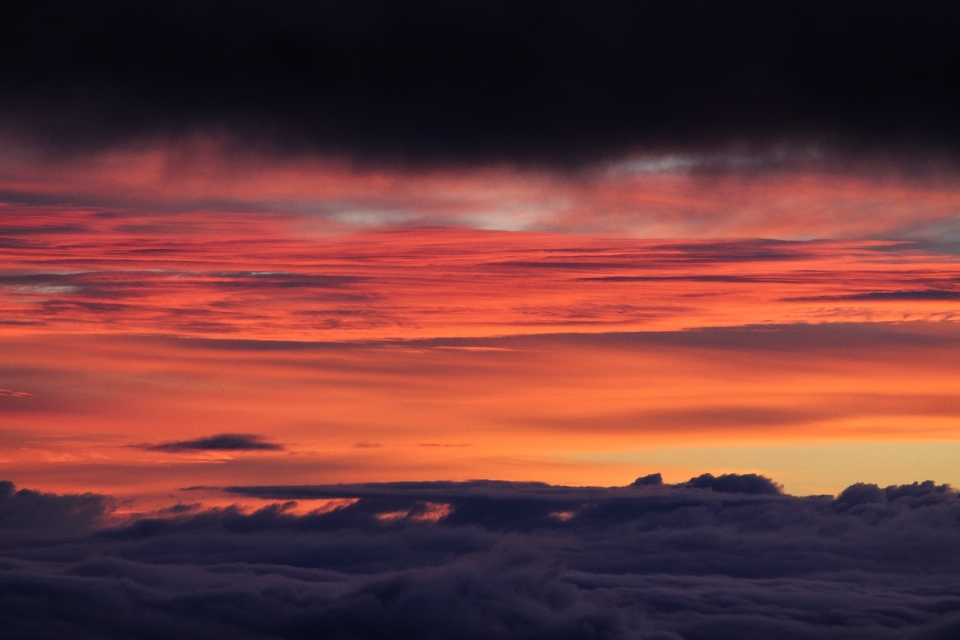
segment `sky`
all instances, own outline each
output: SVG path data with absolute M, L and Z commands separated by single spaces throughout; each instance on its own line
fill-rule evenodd
M 0 72 L 0 454 L 6 477 L 41 490 L 108 493 L 154 505 L 179 501 L 179 489 L 196 485 L 493 479 L 613 486 L 654 471 L 675 482 L 705 472 L 764 473 L 797 494 L 836 493 L 856 480 L 887 484 L 929 479 L 958 483 L 960 336 L 960 141 L 953 76 L 960 63 L 951 27 L 958 11 L 948 4 L 787 3 L 775 9 L 758 2 L 584 5 L 579 3 L 370 3 L 315 5 L 109 4 L 94 8 L 11 4 L 3 55 L 22 61 Z
M 960 329 L 960 4 L 941 0 L 509 1 L 52 2 L 0 3 L 0 437 L 0 628 L 24 640 L 135 638 L 571 640 L 948 640 L 960 631 Z

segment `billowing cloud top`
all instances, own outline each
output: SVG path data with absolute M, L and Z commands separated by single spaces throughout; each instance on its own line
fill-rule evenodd
M 109 501 L 103 497 L 43 494 L 0 483 L 0 622 L 12 638 L 204 638 L 591 638 L 663 640 L 741 638 L 852 639 L 953 638 L 960 629 L 960 596 L 955 577 L 960 566 L 960 500 L 950 487 L 927 482 L 885 488 L 860 483 L 832 496 L 797 497 L 754 490 L 768 478 L 728 475 L 705 490 L 706 475 L 680 485 L 647 484 L 615 488 L 556 487 L 538 483 L 397 483 L 316 487 L 236 488 L 235 493 L 287 495 L 352 495 L 356 501 L 295 516 L 289 501 L 246 514 L 235 507 L 212 509 L 186 504 L 154 514 L 110 522 Z
M 359 160 L 422 164 L 507 162 L 577 165 L 645 149 L 709 150 L 737 145 L 767 150 L 832 148 L 854 155 L 895 152 L 954 154 L 960 149 L 956 79 L 960 74 L 960 16 L 955 3 L 940 0 L 906 3 L 857 0 L 703 2 L 691 0 L 671 2 L 427 2 L 275 3 L 160 2 L 72 4 L 41 2 L 5 3 L 0 22 L 6 26 L 0 50 L 0 110 L 5 131 L 54 147 L 78 149 L 128 144 L 152 137 L 222 136 L 260 150 L 332 154 Z

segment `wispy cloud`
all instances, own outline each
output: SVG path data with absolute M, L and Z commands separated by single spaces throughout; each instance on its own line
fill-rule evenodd
M 217 213 L 170 219 L 131 212 L 107 219 L 91 211 L 25 209 L 22 220 L 42 227 L 65 217 L 97 233 L 58 232 L 34 237 L 29 245 L 0 247 L 0 311 L 9 332 L 12 323 L 28 323 L 51 331 L 168 335 L 181 337 L 287 341 L 343 341 L 494 336 L 513 334 L 691 329 L 716 326 L 834 322 L 949 320 L 960 316 L 960 298 L 956 292 L 960 259 L 923 250 L 913 243 L 884 241 L 656 240 L 563 234 L 488 232 L 451 227 L 374 230 L 359 234 L 313 237 L 298 232 L 297 221 L 285 216 L 253 214 L 243 217 Z M 142 218 L 146 228 L 128 229 L 125 223 Z

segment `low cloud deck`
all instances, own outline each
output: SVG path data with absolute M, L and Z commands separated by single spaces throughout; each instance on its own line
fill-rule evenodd
M 300 516 L 290 514 L 290 503 L 276 503 L 253 513 L 188 505 L 118 523 L 110 520 L 111 500 L 102 496 L 42 494 L 3 484 L 0 508 L 0 623 L 13 637 L 104 638 L 212 637 L 251 638 L 628 638 L 706 640 L 729 638 L 891 639 L 955 637 L 960 629 L 960 500 L 953 489 L 930 482 L 881 488 L 861 483 L 834 497 L 717 491 L 730 485 L 699 478 L 683 485 L 583 488 L 505 482 L 364 484 L 290 487 L 234 487 L 231 493 L 297 499 L 344 496 L 360 498 L 347 506 Z M 424 502 L 449 501 L 438 517 L 425 517 Z

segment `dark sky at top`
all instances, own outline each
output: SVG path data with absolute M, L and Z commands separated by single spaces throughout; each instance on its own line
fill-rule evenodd
M 832 0 L 763 0 L 636 2 L 508 1 L 425 2 L 196 2 L 4 3 L 0 16 L 0 126 L 6 136 L 57 151 L 83 151 L 199 134 L 221 136 L 263 153 L 336 155 L 362 162 L 411 164 L 507 162 L 551 166 L 583 165 L 638 152 L 706 152 L 818 147 L 842 158 L 955 158 L 960 152 L 960 5 L 948 1 Z

